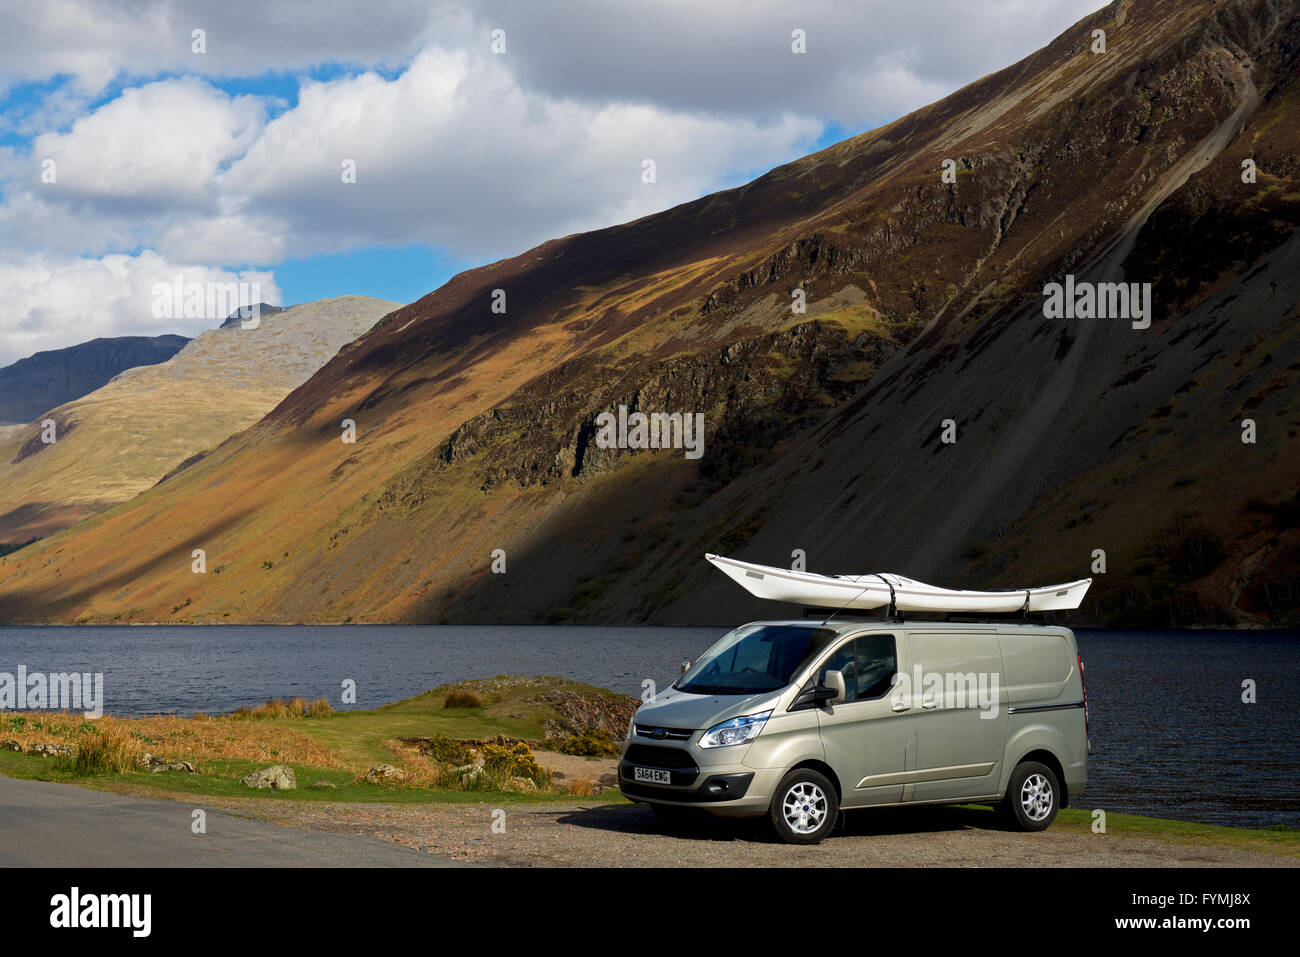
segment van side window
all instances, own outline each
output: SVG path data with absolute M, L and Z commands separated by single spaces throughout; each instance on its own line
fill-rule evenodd
M 897 661 L 895 639 L 893 635 L 868 635 L 855 639 L 855 659 L 856 693 L 850 700 L 868 700 L 881 698 L 888 693 L 892 686 L 892 680 L 897 670 Z
M 836 650 L 820 669 L 817 680 L 819 684 L 824 684 L 827 671 L 840 671 L 843 675 L 845 683 L 845 701 L 855 700 L 856 680 L 856 657 L 854 647 L 857 642 L 848 642 Z

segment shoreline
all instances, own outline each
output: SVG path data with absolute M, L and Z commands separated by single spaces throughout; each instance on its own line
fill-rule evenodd
M 514 804 L 592 801 L 630 806 L 616 788 L 616 756 L 627 722 L 640 699 L 562 677 L 517 675 L 448 683 L 410 697 L 371 708 L 307 714 L 304 699 L 295 712 L 283 701 L 220 715 L 105 716 L 90 722 L 75 713 L 0 712 L 0 775 L 79 785 L 120 793 L 183 800 L 268 802 L 275 804 L 366 806 L 454 806 L 489 800 Z M 531 792 L 452 780 L 448 787 L 446 772 L 458 763 L 482 765 L 483 745 L 497 740 L 504 748 L 522 740 L 542 769 Z M 77 774 L 67 766 L 80 742 L 104 729 L 115 728 L 137 740 L 136 755 L 147 753 L 158 763 L 190 762 L 198 773 L 160 772 L 132 765 L 112 773 Z M 1220 824 L 1175 818 L 1107 812 L 1111 818 L 1152 833 L 1282 835 L 1300 850 L 1300 828 L 1282 824 Z M 293 791 L 250 791 L 239 782 L 247 774 L 281 763 L 292 768 L 298 782 Z M 602 731 L 614 752 L 603 756 L 561 755 L 562 741 L 586 730 Z M 438 752 L 448 742 L 467 749 L 461 757 L 442 761 Z M 367 780 L 367 773 L 388 765 L 400 773 L 381 780 Z M 448 706 L 452 692 L 469 692 L 470 707 Z M 62 753 L 43 758 L 32 753 L 36 745 L 55 745 Z M 19 743 L 25 754 L 5 749 Z

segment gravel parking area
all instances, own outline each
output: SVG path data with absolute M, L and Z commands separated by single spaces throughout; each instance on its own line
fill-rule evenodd
M 1296 857 L 1237 848 L 1189 844 L 1051 829 L 1034 835 L 999 830 L 991 811 L 940 807 L 871 810 L 848 815 L 846 827 L 815 848 L 777 844 L 761 821 L 710 821 L 682 830 L 667 830 L 646 806 L 592 803 L 560 806 L 519 804 L 505 805 L 505 833 L 492 832 L 494 805 L 402 805 L 241 802 L 240 811 L 293 827 L 361 833 L 462 862 L 518 866 L 677 867 L 755 866 L 964 866 L 1096 866 L 1100 867 L 1297 866 Z

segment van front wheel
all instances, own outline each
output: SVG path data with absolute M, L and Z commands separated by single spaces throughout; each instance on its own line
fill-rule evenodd
M 808 845 L 817 844 L 827 836 L 834 827 L 838 813 L 838 799 L 833 786 L 822 774 L 810 769 L 796 769 L 785 776 L 776 790 L 769 812 L 771 822 L 779 838 L 787 843 Z
M 1013 828 L 1024 831 L 1040 831 L 1046 829 L 1055 818 L 1059 805 L 1060 786 L 1055 774 L 1050 768 L 1038 762 L 1028 761 L 1017 766 L 1012 774 L 1002 808 L 1004 818 Z

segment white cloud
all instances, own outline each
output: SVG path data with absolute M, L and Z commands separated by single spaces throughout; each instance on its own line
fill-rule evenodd
M 159 231 L 156 246 L 182 261 L 234 264 L 251 263 L 274 263 L 283 260 L 290 252 L 289 236 L 284 222 L 254 214 L 218 214 L 206 217 L 199 215 L 178 219 L 165 229 Z
M 178 275 L 184 283 L 239 283 L 258 284 L 261 300 L 279 304 L 280 292 L 271 273 L 263 271 L 234 271 L 170 262 L 156 252 L 146 251 L 134 256 L 118 254 L 97 258 L 30 256 L 14 259 L 0 258 L 0 327 L 6 332 L 0 342 L 0 366 L 41 350 L 60 348 L 99 337 L 176 333 L 193 336 L 220 323 L 214 318 L 158 318 L 154 316 L 155 283 L 171 284 Z
M 507 30 L 509 60 L 520 84 L 539 95 L 605 102 L 624 100 L 652 102 L 666 109 L 763 117 L 798 111 L 853 126 L 923 104 L 900 96 L 912 90 L 951 89 L 1031 53 L 1077 19 L 1105 5 L 1103 0 L 952 0 L 870 0 L 848 3 L 838 0 L 657 0 L 653 5 L 590 0 L 449 0 L 428 4 L 397 0 L 158 0 L 62 0 L 58 3 L 27 3 L 12 12 L 0 37 L 0 82 L 72 74 L 79 89 L 98 93 L 115 75 L 150 77 L 166 71 L 225 77 L 256 76 L 271 69 L 292 72 L 329 62 L 395 70 L 428 46 L 485 50 L 491 28 Z M 808 53 L 796 56 L 789 49 L 793 28 L 806 30 Z M 208 53 L 191 53 L 191 31 L 205 29 Z M 891 68 L 901 62 L 909 73 L 900 87 Z
M 855 127 L 900 115 L 1033 52 L 1083 16 L 1106 5 L 1104 0 L 874 0 L 709 0 L 657 0 L 653 5 L 600 3 L 593 0 L 480 0 L 473 4 L 478 25 L 505 28 L 518 82 L 538 93 L 591 100 L 648 99 L 667 109 L 708 111 L 715 114 L 756 116 L 795 112 Z M 806 53 L 793 54 L 791 34 L 795 28 L 805 31 Z
M 0 207 L 0 245 L 12 257 L 20 251 L 93 256 L 145 247 L 164 249 L 170 256 L 222 264 L 273 261 L 275 243 L 238 247 L 229 239 L 237 234 L 226 212 L 231 203 L 219 193 L 220 171 L 249 148 L 266 123 L 266 103 L 251 95 L 232 97 L 196 78 L 174 78 L 130 89 L 74 122 L 67 132 L 40 134 L 24 153 L 0 151 L 0 180 L 6 193 Z M 214 232 L 228 238 L 214 242 Z
M 42 134 L 33 141 L 31 153 L 36 162 L 52 159 L 57 165 L 57 184 L 42 183 L 37 163 L 32 163 L 29 186 L 48 186 L 47 192 L 73 202 L 90 199 L 163 210 L 206 206 L 211 199 L 212 182 L 224 163 L 246 152 L 265 123 L 265 107 L 259 99 L 248 95 L 231 98 L 196 78 L 176 78 L 129 89 L 94 112 L 77 120 L 68 133 Z
M 5 4 L 5 30 L 0 32 L 0 81 L 39 80 L 62 74 L 74 77 L 76 90 L 94 96 L 120 75 L 147 77 L 176 72 L 225 77 L 257 76 L 273 69 L 292 72 L 328 62 L 397 67 L 422 47 L 437 18 L 436 8 L 403 0 L 227 0 L 219 4 L 204 0 L 61 0 Z M 192 31 L 204 29 L 207 53 L 193 53 Z
M 499 61 L 431 49 L 417 56 L 407 71 L 391 82 L 372 74 L 304 87 L 298 107 L 273 120 L 252 148 L 220 178 L 224 192 L 244 198 L 245 206 L 285 222 L 287 247 L 297 254 L 333 244 L 426 241 L 465 257 L 519 252 L 546 238 L 626 220 L 692 199 L 719 186 L 728 170 L 772 165 L 795 157 L 822 129 L 813 118 L 786 116 L 764 123 L 669 111 L 648 105 L 613 104 L 602 106 L 548 98 L 522 89 Z M 657 183 L 641 183 L 641 163 L 649 157 L 657 163 Z M 356 183 L 342 183 L 342 164 L 356 162 Z

